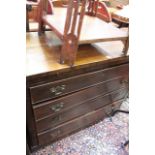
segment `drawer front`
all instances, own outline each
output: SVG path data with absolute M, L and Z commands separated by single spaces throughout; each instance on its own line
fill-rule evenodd
M 120 89 L 122 90 L 118 90 L 113 92 L 109 94 L 99 96 L 96 98 L 92 100 L 89 100 L 84 103 L 77 106 L 73 107 L 72 108 L 61 113 L 57 115 L 53 116 L 37 121 L 36 124 L 37 129 L 38 133 L 44 131 L 53 127 L 55 127 L 61 124 L 71 120 L 83 115 L 87 113 L 89 113 L 102 107 L 108 104 L 110 104 L 114 102 L 123 98 L 124 98 L 125 94 L 127 93 L 127 89 L 125 88 Z
M 43 133 L 38 134 L 38 138 L 39 142 L 40 145 L 44 145 L 55 141 L 74 132 L 93 124 L 99 121 L 99 120 L 103 119 L 112 112 L 112 105 L 107 105 L 109 106 L 106 106 L 97 110 L 87 114 L 83 116 L 70 121 L 58 127 L 54 128 L 53 129 L 46 132 L 41 132 Z M 120 104 L 120 102 L 117 103 Z
M 91 86 L 106 80 L 120 76 L 129 74 L 128 73 L 128 64 L 127 64 L 116 67 L 115 67 L 108 69 L 95 72 L 81 75 L 70 78 L 64 79 L 66 80 L 61 80 L 45 84 L 33 87 L 30 87 L 31 98 L 32 104 L 38 103 L 41 102 L 66 94 L 77 91 L 81 89 L 87 88 Z
M 76 106 L 88 100 L 90 100 L 102 94 L 103 95 L 112 91 L 114 91 L 121 88 L 123 85 L 124 87 L 124 83 L 121 83 L 127 79 L 120 77 L 119 78 L 115 78 L 115 79 L 100 83 L 100 84 L 94 86 L 83 90 L 72 94 L 65 97 L 61 97 L 60 99 L 48 101 L 38 105 L 34 105 L 33 108 L 36 121 L 37 120 L 47 117 L 60 113 L 74 106 Z

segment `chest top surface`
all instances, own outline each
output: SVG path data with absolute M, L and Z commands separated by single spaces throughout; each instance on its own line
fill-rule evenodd
M 104 63 L 118 60 L 129 57 L 128 56 L 122 56 L 122 50 L 123 46 L 122 42 L 119 41 L 111 42 L 81 45 L 78 50 L 76 59 L 75 64 L 73 68 L 71 68 L 66 64 L 60 64 L 59 62 L 61 47 L 61 42 L 56 36 L 53 32 L 45 32 L 45 34 L 39 37 L 37 32 L 33 32 L 31 33 L 27 33 L 26 36 L 26 76 L 29 77 L 37 75 L 51 72 L 56 73 L 61 72 L 67 70 L 72 70 L 76 68 L 83 68 L 87 66 L 87 67 L 95 65 L 98 63 Z

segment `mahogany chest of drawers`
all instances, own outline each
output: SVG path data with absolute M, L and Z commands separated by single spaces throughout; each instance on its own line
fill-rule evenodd
M 129 63 L 128 56 L 123 57 L 119 56 L 115 58 L 111 59 L 106 59 L 102 54 L 98 54 L 98 57 L 94 57 L 93 52 L 89 51 L 87 57 L 91 56 L 90 57 L 89 61 L 85 62 L 85 64 L 76 65 L 75 67 L 71 68 L 67 66 L 57 67 L 58 62 L 53 62 L 49 64 L 54 68 L 51 68 L 47 64 L 48 60 L 51 61 L 51 57 L 34 62 L 34 54 L 37 60 L 42 57 L 36 57 L 41 55 L 37 50 L 39 45 L 33 43 L 33 47 L 29 45 L 28 50 L 27 58 L 28 56 L 28 71 L 26 80 L 27 84 L 26 89 L 27 99 L 26 103 L 27 111 L 26 117 L 27 137 L 27 141 L 31 151 L 39 148 L 87 127 L 103 119 L 109 115 L 113 110 L 119 107 L 128 91 Z M 48 55 L 47 54 L 48 48 L 41 54 Z M 92 61 L 92 56 L 96 59 L 96 62 Z M 36 72 L 32 71 L 33 67 Z M 51 65 L 56 65 L 54 67 Z M 103 59 L 100 58 L 103 56 Z M 29 60 L 33 60 L 32 62 Z
M 67 78 L 62 79 L 49 82 L 43 81 L 44 83 L 40 84 L 27 86 L 27 107 L 28 105 L 27 113 L 28 129 L 32 144 L 35 144 L 34 147 L 45 145 L 56 140 L 94 123 L 102 119 L 106 116 L 111 113 L 113 109 L 118 107 L 127 92 L 127 86 L 126 82 L 128 79 L 128 64 L 124 64 L 108 68 L 102 70 L 85 73 Z M 32 128 L 29 126 L 33 126 Z

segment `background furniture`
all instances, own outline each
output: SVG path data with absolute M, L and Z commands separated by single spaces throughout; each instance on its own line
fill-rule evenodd
M 38 8 L 39 0 L 27 0 L 26 3 L 26 30 L 27 32 L 32 31 L 36 31 L 36 29 L 31 29 L 29 23 L 32 22 L 30 23 L 34 22 L 38 22 L 38 10 L 39 12 Z
M 125 6 L 120 10 L 113 12 L 112 16 L 113 20 L 121 24 L 119 26 L 120 28 L 126 26 L 124 27 L 128 27 L 129 23 L 129 6 L 127 6 L 129 5 Z
M 98 7 L 96 16 L 105 21 L 110 22 L 112 21 L 111 15 L 105 2 L 99 1 L 98 4 L 95 5 L 99 5 L 95 7 Z
M 39 14 L 39 6 L 40 0 L 27 0 L 26 3 L 26 31 L 29 32 L 34 32 L 38 31 Z M 47 13 L 52 14 L 52 0 L 47 0 L 48 4 Z M 46 30 L 49 30 L 47 27 Z
M 129 0 L 108 0 L 108 10 L 111 14 L 113 21 L 117 23 L 118 25 L 119 23 L 119 27 L 125 27 L 123 26 L 127 27 L 129 23 L 129 9 L 128 4 L 129 6 Z M 125 11 L 121 11 L 122 9 L 124 10 L 125 8 Z
M 103 45 L 93 44 L 81 45 L 78 50 L 78 55 L 74 67 L 70 68 L 69 66 L 59 64 L 58 60 L 61 48 L 61 42 L 52 32 L 45 32 L 44 36 L 38 37 L 37 33 L 27 33 L 27 63 L 26 92 L 27 98 L 26 106 L 27 136 L 28 144 L 31 151 L 35 150 L 46 145 L 73 133 L 89 126 L 108 116 L 113 110 L 118 109 L 128 90 L 126 86 L 126 81 L 128 81 L 128 68 L 129 56 L 122 56 L 121 52 L 104 52 Z
M 57 7 L 53 8 L 53 14 L 48 14 L 47 11 L 48 6 L 47 4 L 47 0 L 42 0 L 40 1 L 39 30 L 39 34 L 41 35 L 44 31 L 44 25 L 48 25 L 52 31 L 54 31 L 61 40 L 63 44 L 62 45 L 60 57 L 60 64 L 64 64 L 67 60 L 72 68 L 76 59 L 77 52 L 79 44 L 89 44 L 99 42 L 103 42 L 120 40 L 124 43 L 124 47 L 123 51 L 124 55 L 126 55 L 128 48 L 128 33 L 122 31 L 111 24 L 108 23 L 99 18 L 97 12 L 99 1 L 97 0 L 88 0 L 88 7 L 86 7 L 87 5 L 86 0 L 83 0 L 80 4 L 78 0 L 71 1 L 73 0 L 69 0 L 67 8 L 63 7 Z M 88 8 L 87 10 L 86 12 L 86 8 Z
M 31 11 L 31 5 L 26 4 L 26 32 L 29 32 L 29 19 L 28 12 Z
M 103 7 L 99 9 L 98 8 L 98 12 L 104 12 L 101 14 L 105 14 L 103 13 L 108 12 L 109 15 L 111 20 L 120 26 L 118 26 L 119 28 L 124 27 L 128 27 L 129 23 L 129 7 L 128 3 L 129 4 L 128 0 L 99 0 L 99 4 L 102 5 L 104 5 L 104 9 Z

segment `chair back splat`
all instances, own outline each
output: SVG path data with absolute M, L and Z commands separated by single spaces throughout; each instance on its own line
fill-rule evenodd
M 64 63 L 66 61 L 64 60 L 69 60 L 69 65 L 72 66 L 73 66 L 76 57 L 76 53 L 78 48 L 78 42 L 80 35 L 82 25 L 83 21 L 84 13 L 85 15 L 85 10 L 86 0 L 83 0 L 81 6 L 80 12 L 78 12 L 80 3 L 79 4 L 78 0 L 69 0 L 69 4 L 68 4 L 66 20 L 65 24 L 64 33 L 63 44 L 61 52 L 60 61 L 60 63 Z M 78 18 L 79 15 L 79 20 Z

